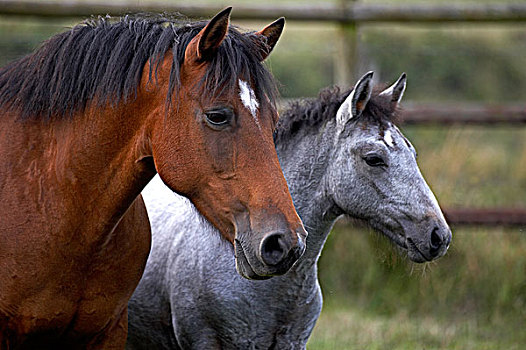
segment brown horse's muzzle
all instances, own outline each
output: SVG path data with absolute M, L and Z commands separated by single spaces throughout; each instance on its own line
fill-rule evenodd
M 287 229 L 274 229 L 269 232 L 260 234 L 250 229 L 250 225 L 245 222 L 241 223 L 238 221 L 236 236 L 234 242 L 236 265 L 236 269 L 241 276 L 251 279 L 267 279 L 273 276 L 285 274 L 301 256 L 305 250 L 305 239 L 307 234 L 302 225 L 295 230 Z M 242 227 L 249 228 L 244 230 L 238 230 Z M 249 218 L 245 217 L 243 221 Z

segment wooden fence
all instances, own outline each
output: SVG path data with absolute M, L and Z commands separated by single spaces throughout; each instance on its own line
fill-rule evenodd
M 489 4 L 399 4 L 373 5 L 343 0 L 339 3 L 323 3 L 315 5 L 260 5 L 236 5 L 232 15 L 235 20 L 270 20 L 283 16 L 292 21 L 319 21 L 337 23 L 339 37 L 336 55 L 340 58 L 335 61 L 335 83 L 348 87 L 357 77 L 356 64 L 357 60 L 357 29 L 359 25 L 367 23 L 503 23 L 526 22 L 526 3 L 504 4 L 499 3 Z M 135 1 L 112 0 L 105 3 L 90 1 L 26 1 L 0 0 L 0 16 L 28 16 L 46 18 L 88 17 L 94 15 L 118 15 L 137 12 L 179 12 L 189 17 L 208 18 L 221 9 L 210 4 L 190 4 L 186 2 L 164 1 L 139 3 Z M 405 123 L 476 124 L 491 124 L 502 123 L 526 126 L 526 104 L 504 105 L 465 104 L 445 105 L 427 105 L 405 104 L 402 119 Z M 526 226 L 526 209 L 493 208 L 495 209 L 445 209 L 446 218 L 453 224 L 508 225 Z
M 236 5 L 233 14 L 233 18 L 241 20 L 268 20 L 283 16 L 289 20 L 312 21 L 325 21 L 345 23 L 386 22 L 422 23 L 469 22 L 526 22 L 526 3 L 506 4 L 497 3 L 491 4 L 442 4 L 438 5 L 426 4 L 396 4 L 374 5 L 344 0 L 340 3 L 324 3 L 304 5 L 256 4 L 246 4 Z M 93 15 L 120 15 L 124 13 L 141 12 L 179 12 L 191 17 L 209 17 L 213 15 L 219 10 L 218 6 L 210 4 L 192 4 L 180 1 L 152 1 L 144 2 L 116 0 L 106 2 L 69 0 L 59 1 L 34 1 L 0 0 L 0 14 L 5 15 L 48 17 L 56 18 L 61 17 L 85 17 Z

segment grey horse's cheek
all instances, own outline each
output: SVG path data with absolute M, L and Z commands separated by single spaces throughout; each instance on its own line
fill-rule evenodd
M 355 176 L 353 168 L 353 160 L 345 162 L 340 166 L 334 167 L 333 172 L 329 177 L 330 181 L 330 189 L 333 193 L 339 197 L 345 198 L 352 189 L 350 182 L 344 180 Z

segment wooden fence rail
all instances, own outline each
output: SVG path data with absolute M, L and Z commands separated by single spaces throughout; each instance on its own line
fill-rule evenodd
M 406 124 L 426 124 L 437 123 L 442 125 L 459 124 L 470 124 L 491 125 L 495 124 L 520 125 L 526 126 L 526 103 L 522 104 L 493 105 L 489 104 L 426 104 L 404 103 L 401 113 L 402 122 Z
M 280 4 L 265 5 L 257 4 L 244 4 L 236 5 L 233 14 L 233 19 L 246 20 L 268 20 L 283 16 L 290 20 L 313 21 L 325 21 L 347 23 L 386 22 L 438 23 L 457 22 L 526 22 L 526 3 L 504 4 L 499 3 L 489 4 L 394 4 L 362 4 L 358 2 L 343 3 L 309 4 L 286 5 Z M 0 14 L 8 15 L 48 17 L 85 17 L 93 15 L 119 15 L 129 12 L 180 12 L 190 17 L 208 17 L 214 14 L 219 10 L 218 6 L 210 4 L 190 4 L 186 2 L 164 1 L 139 3 L 135 1 L 116 0 L 105 2 L 89 1 L 30 1 L 0 0 Z
M 515 226 L 523 227 L 526 234 L 526 209 L 510 208 L 501 208 L 479 209 L 463 208 L 451 209 L 445 208 L 444 213 L 446 218 L 449 223 L 455 225 L 475 225 L 494 226 L 498 225 Z
M 339 42 L 337 50 L 338 59 L 335 63 L 335 83 L 346 86 L 356 79 L 357 43 L 356 26 L 360 24 L 375 23 L 419 23 L 423 24 L 474 23 L 515 23 L 526 22 L 526 3 L 504 4 L 499 3 L 489 4 L 397 4 L 373 5 L 350 1 L 338 3 L 309 5 L 304 4 L 288 5 L 275 4 L 271 5 L 236 5 L 232 15 L 234 20 L 270 20 L 283 16 L 288 20 L 333 22 L 339 24 Z M 89 17 L 95 15 L 107 15 L 117 16 L 128 13 L 145 12 L 179 12 L 189 17 L 198 18 L 209 18 L 219 10 L 218 6 L 209 4 L 191 4 L 173 1 L 164 1 L 139 3 L 135 1 L 112 0 L 105 3 L 93 1 L 28 1 L 0 0 L 0 16 L 30 16 L 42 18 L 52 18 Z M 487 124 L 504 123 L 512 125 L 526 125 L 526 105 L 482 105 L 458 104 L 454 105 L 434 104 L 423 105 L 406 103 L 402 115 L 402 121 L 407 124 L 437 123 L 444 124 Z M 445 214 L 450 224 L 501 225 L 509 225 L 526 227 L 526 208 L 460 209 L 446 209 Z

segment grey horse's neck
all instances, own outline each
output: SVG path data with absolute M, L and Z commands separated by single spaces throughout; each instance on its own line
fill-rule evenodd
M 327 171 L 334 147 L 335 134 L 336 126 L 334 120 L 328 120 L 314 130 L 304 130 L 297 133 L 284 140 L 279 141 L 276 145 L 281 165 L 291 193 L 297 211 L 301 218 L 308 233 L 305 253 L 295 265 L 294 270 L 304 270 L 315 266 L 328 235 L 337 218 L 341 214 L 327 191 Z

